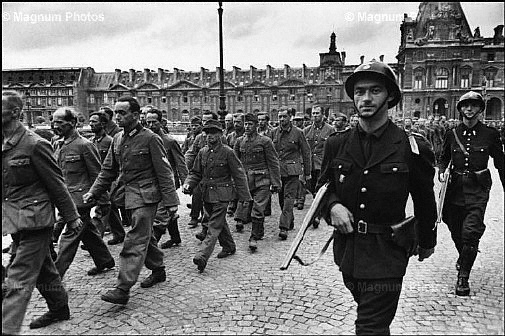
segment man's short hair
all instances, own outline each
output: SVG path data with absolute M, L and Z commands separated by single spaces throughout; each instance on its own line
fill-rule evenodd
M 101 111 L 106 113 L 109 117 L 109 119 L 112 119 L 113 117 L 114 111 L 108 106 L 104 106 L 100 108 Z
M 236 119 L 241 119 L 239 120 L 244 121 L 244 114 L 242 113 L 237 113 L 233 115 L 233 119 L 235 120 Z
M 217 113 L 210 111 L 205 111 L 204 110 L 203 115 L 212 115 L 212 119 L 214 120 L 218 120 L 219 119 L 219 115 L 218 117 Z
M 260 112 L 258 115 L 258 119 L 260 116 L 264 116 L 267 122 L 271 121 L 270 120 L 268 113 L 264 112 Z
M 140 106 L 138 102 L 135 98 L 131 97 L 123 96 L 119 98 L 118 98 L 117 102 L 128 102 L 130 106 L 130 109 L 132 113 L 136 112 L 140 112 Z
M 251 112 L 245 114 L 244 118 L 244 122 L 254 122 L 256 124 L 258 123 L 258 119 L 257 115 Z
M 193 116 L 190 121 L 190 124 L 194 124 L 201 125 L 202 123 L 202 119 L 198 116 Z
M 311 109 L 312 112 L 315 109 L 319 109 L 322 115 L 323 113 L 324 115 L 324 110 L 322 106 L 318 104 L 314 104 Z
M 7 91 L 2 91 L 2 97 L 6 97 L 8 106 L 8 108 L 12 109 L 18 107 L 21 111 L 23 107 L 23 101 L 21 96 L 18 92 L 11 90 L 5 90 Z
M 102 111 L 96 111 L 90 114 L 90 118 L 95 115 L 97 115 L 99 117 L 99 121 L 103 123 L 107 123 L 108 122 L 108 118 L 107 118 L 105 113 Z
M 78 118 L 78 113 L 75 109 L 75 108 L 69 106 L 65 106 L 57 109 L 53 114 L 53 115 L 57 113 L 63 112 L 64 113 L 63 120 L 70 122 L 75 121 L 77 124 Z
M 162 112 L 159 110 L 155 108 L 151 108 L 151 109 L 147 111 L 146 115 L 147 117 L 147 114 L 152 113 L 158 114 L 157 115 L 157 120 L 161 122 L 163 117 L 162 116 Z

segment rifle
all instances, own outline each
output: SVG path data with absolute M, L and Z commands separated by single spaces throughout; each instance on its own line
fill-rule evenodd
M 326 183 L 318 190 L 310 207 L 294 240 L 291 245 L 289 250 L 283 261 L 283 262 L 280 268 L 282 270 L 286 270 L 289 266 L 292 259 L 296 259 L 302 265 L 306 266 L 312 263 L 303 263 L 299 257 L 295 255 L 302 241 L 307 230 L 312 222 L 317 216 L 320 210 L 320 206 L 322 202 L 324 196 L 327 191 L 329 183 Z M 327 246 L 331 240 L 331 238 L 327 243 L 322 253 L 326 250 Z
M 444 204 L 445 198 L 446 193 L 450 178 L 450 169 L 452 164 L 452 160 L 451 160 L 448 165 L 443 174 L 444 181 L 442 182 L 438 200 L 437 205 L 437 219 L 433 230 L 435 230 L 440 222 L 442 221 L 442 212 Z

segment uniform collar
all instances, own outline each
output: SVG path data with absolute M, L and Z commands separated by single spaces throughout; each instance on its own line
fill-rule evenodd
M 76 129 L 75 132 L 67 138 L 63 140 L 63 144 L 67 145 L 72 142 L 76 139 L 80 137 L 80 135 L 78 131 Z
M 5 144 L 2 144 L 2 152 L 10 149 L 16 146 L 20 140 L 25 134 L 28 130 L 21 124 L 18 125 L 18 126 L 11 137 L 7 141 Z
M 280 128 L 281 133 L 289 133 L 291 130 L 293 126 L 291 122 L 288 127 L 285 129 L 281 126 L 279 126 Z
M 139 133 L 144 127 L 139 123 L 134 128 L 127 133 L 125 134 L 129 137 L 133 137 Z
M 358 122 L 357 129 L 359 134 L 363 136 L 367 136 L 367 135 L 376 137 L 378 139 L 380 138 L 387 128 L 390 123 L 390 122 L 389 118 L 384 124 L 377 129 L 371 133 L 368 133 L 361 127 L 359 123 Z

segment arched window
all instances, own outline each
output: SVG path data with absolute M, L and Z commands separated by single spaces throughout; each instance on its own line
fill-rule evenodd
M 460 87 L 463 88 L 470 88 L 470 76 L 472 69 L 469 67 L 465 67 L 461 69 L 461 76 Z
M 424 70 L 422 68 L 418 68 L 414 70 L 414 89 L 422 89 L 423 85 L 424 74 Z
M 435 84 L 435 88 L 440 89 L 444 89 L 448 88 L 448 81 L 449 71 L 445 68 L 438 68 L 435 73 L 436 77 Z
M 494 86 L 495 77 L 497 73 L 497 69 L 493 67 L 492 67 L 484 70 L 484 74 L 485 78 L 484 80 L 485 86 L 489 88 Z

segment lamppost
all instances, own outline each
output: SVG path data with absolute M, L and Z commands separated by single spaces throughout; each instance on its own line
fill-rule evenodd
M 226 105 L 225 98 L 226 100 L 224 89 L 224 77 L 223 54 L 223 44 L 222 21 L 222 17 L 223 11 L 222 6 L 222 2 L 219 2 L 218 14 L 219 18 L 219 36 L 220 58 L 220 71 L 219 75 L 220 77 L 220 91 L 219 95 L 220 101 L 218 114 L 219 114 L 221 122 L 222 122 L 224 126 L 224 120 L 227 113 L 226 109 Z

